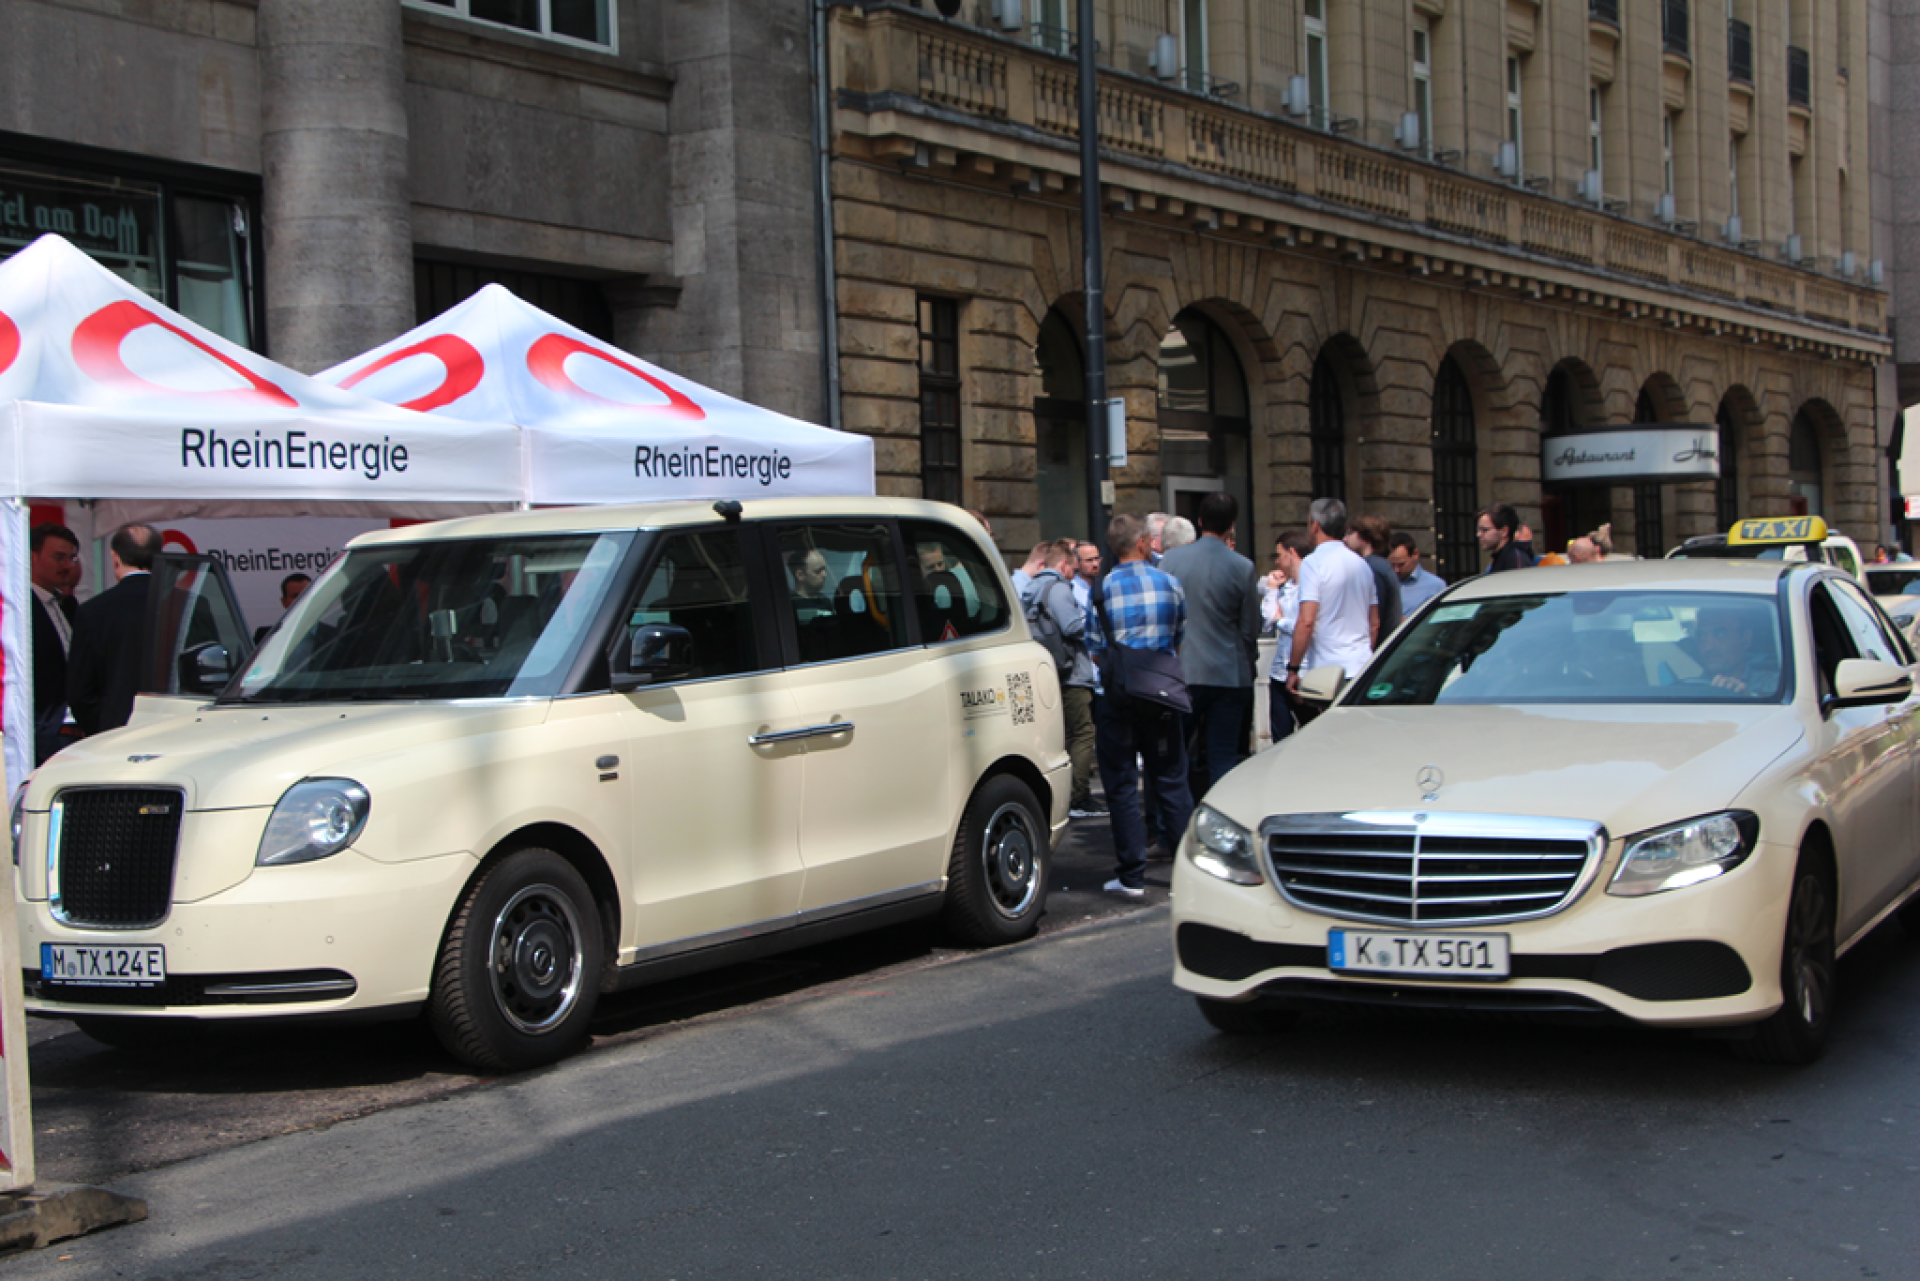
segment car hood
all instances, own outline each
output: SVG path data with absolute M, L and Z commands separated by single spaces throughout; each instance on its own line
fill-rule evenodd
M 549 708 L 546 699 L 460 703 L 244 705 L 200 707 L 179 716 L 154 719 L 80 741 L 62 750 L 33 773 L 27 796 L 28 809 L 44 810 L 57 788 L 80 786 L 181 786 L 190 811 L 274 806 L 289 785 L 305 777 L 356 776 L 371 761 L 457 738 L 490 734 L 543 720 Z
M 1251 830 L 1267 815 L 1283 813 L 1342 813 L 1364 810 L 1518 814 L 1582 819 L 1601 823 L 1615 837 L 1727 807 L 1758 774 L 1802 737 L 1805 731 L 1791 706 L 1726 707 L 1693 705 L 1675 707 L 1557 706 L 1339 708 L 1230 773 L 1206 798 L 1207 803 Z M 1441 775 L 1438 787 L 1422 787 L 1421 775 L 1431 768 Z

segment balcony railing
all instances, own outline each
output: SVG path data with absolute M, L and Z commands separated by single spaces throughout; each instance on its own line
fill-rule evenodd
M 1788 100 L 1790 105 L 1810 107 L 1810 63 L 1808 50 L 1790 45 L 1787 49 L 1788 59 Z
M 1591 20 L 1606 23 L 1616 28 L 1621 26 L 1619 0 L 1589 0 L 1589 12 Z
M 1118 192 L 1136 184 L 1121 174 L 1136 157 L 1157 177 L 1139 177 L 1139 217 L 1217 217 L 1221 228 L 1275 223 L 1339 217 L 1339 211 L 1421 225 L 1659 286 L 1697 292 L 1836 322 L 1869 333 L 1884 333 L 1886 302 L 1879 292 L 1797 267 L 1762 263 L 1752 254 L 1536 192 L 1547 184 L 1530 174 L 1520 188 L 1486 175 L 1441 170 L 1401 151 L 1344 137 L 1352 120 L 1318 114 L 1285 121 L 1234 105 L 1218 82 L 1199 90 L 1122 73 L 1103 74 L 1097 91 L 1100 142 L 1120 163 L 1103 181 Z M 885 109 L 886 125 L 863 143 L 874 155 L 899 156 L 962 151 L 951 130 L 959 116 L 981 121 L 981 154 L 992 156 L 1009 128 L 1065 142 L 1079 137 L 1078 72 L 1069 59 L 1032 46 L 889 6 L 879 10 L 836 9 L 836 63 L 858 69 L 858 91 L 842 82 L 843 110 L 859 111 L 856 101 L 914 98 L 941 108 L 943 120 L 923 127 L 917 114 Z M 1228 182 L 1203 196 L 1199 187 L 1175 197 L 1166 190 L 1184 168 L 1202 183 Z M 1307 207 L 1292 215 L 1285 207 L 1304 198 Z M 1042 162 L 1026 157 L 1008 173 Z
M 1728 44 L 1728 74 L 1731 81 L 1751 86 L 1753 82 L 1753 53 L 1751 24 L 1737 19 L 1729 19 Z
M 1663 0 L 1662 13 L 1663 47 L 1666 53 L 1685 58 L 1690 58 L 1690 17 L 1688 0 Z

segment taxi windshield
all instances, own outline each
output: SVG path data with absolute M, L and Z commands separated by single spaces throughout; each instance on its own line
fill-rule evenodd
M 354 548 L 310 588 L 219 701 L 258 703 L 352 700 L 550 696 L 559 693 L 633 539 L 632 533 L 588 533 L 500 540 L 445 540 Z
M 1442 603 L 1424 613 L 1362 677 L 1347 705 L 1781 703 L 1792 692 L 1778 606 L 1771 597 L 1725 593 L 1621 590 L 1525 595 Z

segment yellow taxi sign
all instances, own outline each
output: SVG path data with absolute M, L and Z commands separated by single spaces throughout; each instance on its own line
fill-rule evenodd
M 1828 535 L 1828 528 L 1823 519 L 1817 516 L 1764 518 L 1739 521 L 1728 533 L 1728 545 L 1795 545 L 1824 542 Z

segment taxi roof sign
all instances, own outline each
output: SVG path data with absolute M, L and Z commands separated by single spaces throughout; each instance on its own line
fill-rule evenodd
M 1739 521 L 1728 533 L 1728 545 L 1793 545 L 1816 544 L 1823 542 L 1828 537 L 1828 528 L 1823 519 L 1817 516 L 1764 518 Z

